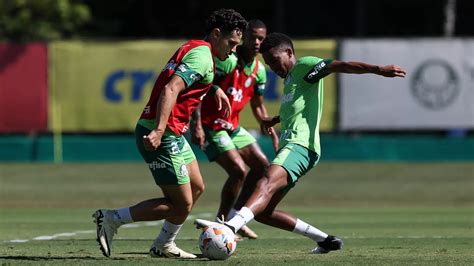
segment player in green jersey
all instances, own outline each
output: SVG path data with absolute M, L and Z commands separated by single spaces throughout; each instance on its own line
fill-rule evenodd
M 260 50 L 267 65 L 278 75 L 284 79 L 284 89 L 280 109 L 279 116 L 264 119 L 263 123 L 268 128 L 280 122 L 282 131 L 278 153 L 265 174 L 257 183 L 256 188 L 239 212 L 229 221 L 224 223 L 235 231 L 254 218 L 259 222 L 308 237 L 318 243 L 311 253 L 321 254 L 341 249 L 343 244 L 342 240 L 324 232 L 285 212 L 275 209 L 278 204 L 299 179 L 316 165 L 321 155 L 319 136 L 319 129 L 323 100 L 323 78 L 332 73 L 348 73 L 359 74 L 370 73 L 386 77 L 404 77 L 406 73 L 401 67 L 394 65 L 381 66 L 368 64 L 360 62 L 349 62 L 318 58 L 310 56 L 297 59 L 295 53 L 291 39 L 286 35 L 279 33 L 271 33 L 263 42 Z
M 213 56 L 225 60 L 240 42 L 243 32 L 247 25 L 246 21 L 237 11 L 230 9 L 221 9 L 212 13 L 207 22 L 206 32 L 208 36 L 203 40 L 192 40 L 181 45 L 165 66 L 156 81 L 147 104 L 144 108 L 136 127 L 135 136 L 138 149 L 154 178 L 156 184 L 160 189 L 163 196 L 142 201 L 133 206 L 117 209 L 98 209 L 93 215 L 97 231 L 97 240 L 104 255 L 108 257 L 111 255 L 112 241 L 119 227 L 132 222 L 164 220 L 162 228 L 152 245 L 149 251 L 150 256 L 187 259 L 196 258 L 196 255 L 184 251 L 176 246 L 175 241 L 177 235 L 194 205 L 204 190 L 204 185 L 197 161 L 189 145 L 183 135 L 188 129 L 190 115 L 211 87 L 214 74 L 214 63 Z M 222 108 L 225 113 L 230 114 L 230 104 L 226 95 L 222 90 L 216 90 L 214 95 L 217 102 L 222 104 Z
M 247 28 L 243 34 L 243 44 L 238 46 L 236 52 L 224 61 L 215 58 L 216 66 L 216 75 L 212 86 L 218 86 L 227 92 L 232 108 L 232 114 L 227 118 L 221 116 L 215 107 L 215 103 L 212 98 L 205 98 L 201 104 L 202 108 L 197 108 L 193 115 L 194 125 L 192 139 L 194 143 L 200 146 L 205 152 L 210 161 L 216 161 L 227 173 L 228 177 L 222 189 L 220 206 L 217 215 L 218 219 L 223 216 L 227 219 L 232 218 L 245 202 L 236 202 L 239 193 L 249 194 L 255 185 L 257 179 L 261 177 L 270 163 L 256 142 L 255 138 L 239 124 L 239 114 L 249 102 L 256 120 L 260 123 L 263 118 L 268 116 L 263 101 L 263 96 L 266 80 L 266 71 L 264 66 L 257 57 L 261 43 L 266 36 L 266 26 L 261 20 L 249 20 Z M 248 227 L 244 225 L 237 234 L 254 240 L 259 236 Z M 275 150 L 278 145 L 278 138 L 275 132 L 271 128 L 271 135 Z

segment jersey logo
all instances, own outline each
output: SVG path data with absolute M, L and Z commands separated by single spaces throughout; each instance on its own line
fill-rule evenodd
M 248 77 L 245 82 L 244 84 L 245 88 L 247 88 L 251 85 L 252 81 L 252 77 Z
M 289 102 L 293 100 L 294 96 L 294 92 L 289 92 L 291 93 L 288 93 L 283 96 L 282 95 L 281 103 L 284 104 Z
M 305 81 L 309 83 L 315 83 L 327 75 L 323 70 L 327 65 L 325 61 L 320 61 L 322 62 L 317 63 L 306 75 L 304 78 Z
M 233 96 L 233 101 L 237 102 L 241 102 L 243 98 L 243 93 L 241 89 L 237 89 L 233 87 L 229 87 L 227 91 L 227 94 Z
M 172 60 L 168 62 L 163 69 L 162 72 L 166 70 L 173 70 L 175 69 L 177 64 L 176 64 L 174 60 Z

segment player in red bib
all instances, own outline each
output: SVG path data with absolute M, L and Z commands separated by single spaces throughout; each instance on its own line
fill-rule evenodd
M 130 207 L 113 210 L 103 209 L 98 210 L 93 214 L 97 227 L 97 240 L 105 257 L 110 257 L 113 236 L 121 225 L 139 221 L 152 221 L 165 219 L 162 229 L 152 245 L 149 252 L 152 257 L 196 258 L 196 255 L 184 251 L 177 247 L 174 240 L 196 201 L 204 190 L 204 185 L 196 159 L 188 143 L 182 134 L 186 132 L 189 126 L 190 115 L 208 92 L 211 87 L 215 69 L 213 57 L 225 60 L 240 42 L 247 23 L 239 13 L 231 9 L 221 9 L 213 13 L 207 21 L 207 35 L 205 40 L 192 40 L 182 45 L 171 58 L 165 66 L 156 81 L 149 100 L 141 115 L 135 130 L 137 147 L 148 166 L 157 184 L 163 192 L 163 197 L 146 200 Z M 212 91 L 213 97 L 219 104 L 218 109 L 228 116 L 231 108 L 227 97 L 221 89 Z
M 239 125 L 239 115 L 249 101 L 254 115 L 258 122 L 267 115 L 266 109 L 263 103 L 263 93 L 266 81 L 266 71 L 264 66 L 257 58 L 260 45 L 266 35 L 266 26 L 261 20 L 251 20 L 243 36 L 244 41 L 242 45 L 237 47 L 237 51 L 224 61 L 215 58 L 216 64 L 216 74 L 213 84 L 213 88 L 221 88 L 226 92 L 232 107 L 231 115 L 227 118 L 224 113 L 218 110 L 218 105 L 213 97 L 205 97 L 199 109 L 192 115 L 195 123 L 192 141 L 204 150 L 210 161 L 215 161 L 227 171 L 228 178 L 222 189 L 220 206 L 216 218 L 223 216 L 228 220 L 239 210 L 244 202 L 235 202 L 240 193 L 251 193 L 251 188 L 255 186 L 257 178 L 261 176 L 269 164 L 267 159 L 256 142 L 255 138 Z M 256 234 L 246 226 L 239 231 L 239 235 L 253 239 L 257 238 Z M 278 146 L 278 139 L 274 131 L 272 131 L 274 145 Z

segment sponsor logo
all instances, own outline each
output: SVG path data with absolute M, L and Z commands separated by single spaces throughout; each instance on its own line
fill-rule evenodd
M 245 88 L 247 88 L 251 85 L 252 81 L 252 77 L 248 77 L 245 82 L 244 84 Z
M 280 141 L 282 141 L 289 138 L 291 134 L 291 131 L 290 130 L 286 130 L 282 132 L 280 136 Z
M 289 102 L 293 100 L 294 96 L 294 92 L 289 92 L 291 93 L 288 93 L 282 96 L 281 103 L 284 104 Z
M 176 63 L 174 60 L 170 60 L 165 66 L 163 70 L 163 71 L 168 70 L 173 70 L 175 69 L 177 64 Z
M 446 61 L 439 59 L 431 59 L 422 63 L 415 69 L 411 83 L 411 92 L 414 97 L 423 107 L 434 110 L 439 110 L 448 107 L 454 102 L 460 91 L 460 83 L 459 78 L 453 67 Z
M 233 125 L 227 121 L 220 118 L 219 118 L 215 120 L 214 119 L 214 124 L 220 124 L 221 127 L 226 130 L 233 130 Z
M 144 91 L 147 86 L 152 84 L 155 78 L 155 73 L 152 71 L 146 71 L 132 70 L 128 71 L 124 70 L 118 70 L 109 74 L 106 78 L 104 82 L 103 92 L 106 99 L 111 102 L 118 103 L 124 101 L 125 96 L 130 95 L 129 101 L 136 102 L 142 100 Z M 120 87 L 128 83 L 132 85 L 130 87 L 126 88 L 127 92 L 126 94 Z
M 289 75 L 285 78 L 284 83 L 285 87 L 286 86 L 292 82 L 292 77 L 293 76 Z
M 148 163 L 148 167 L 153 170 L 166 168 L 166 164 L 163 162 L 153 161 L 152 163 Z
M 148 114 L 150 113 L 150 109 L 151 107 L 150 106 L 146 106 L 143 111 L 143 113 Z

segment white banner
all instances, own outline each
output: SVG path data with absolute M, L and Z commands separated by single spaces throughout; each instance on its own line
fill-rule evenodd
M 369 74 L 363 75 L 339 74 L 340 87 L 340 129 L 345 130 L 427 129 L 437 129 L 474 128 L 474 39 L 446 39 L 424 38 L 403 40 L 399 39 L 387 39 L 377 40 L 373 39 L 355 40 L 350 39 L 342 41 L 340 51 L 340 60 L 349 61 L 360 61 L 372 64 L 382 65 L 395 64 L 399 65 L 407 71 L 407 76 L 403 78 L 387 78 Z

